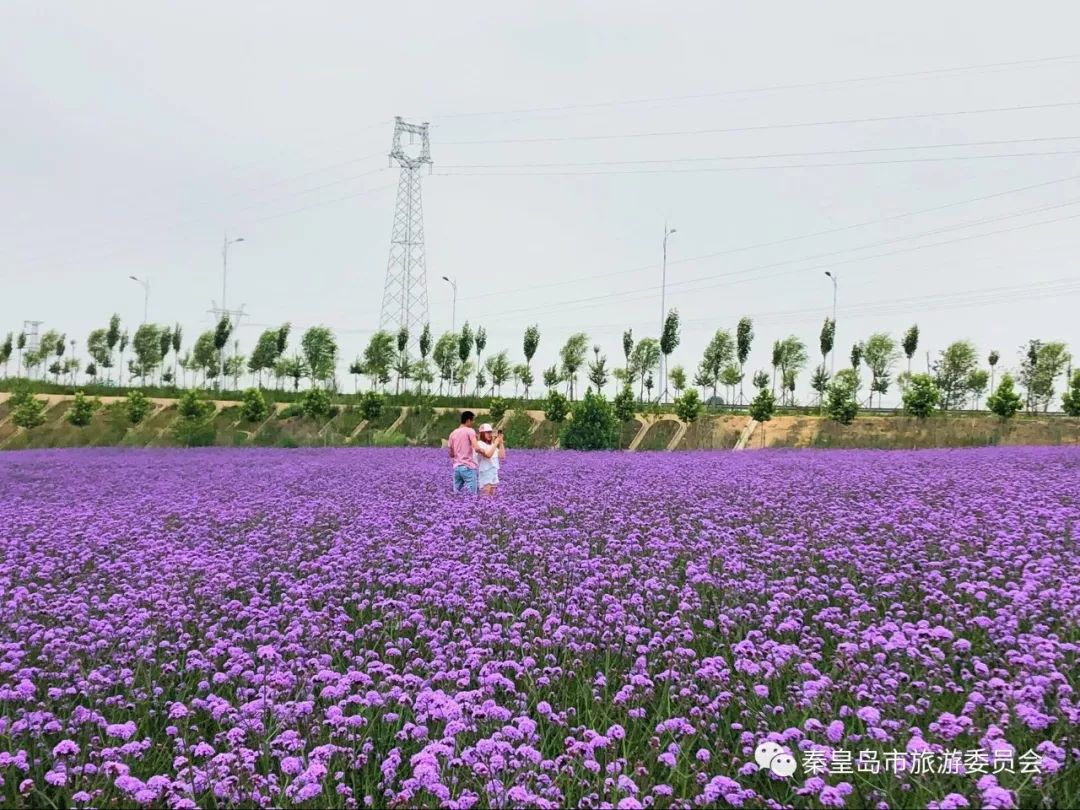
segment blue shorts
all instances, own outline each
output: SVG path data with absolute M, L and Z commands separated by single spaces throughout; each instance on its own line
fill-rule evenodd
M 454 466 L 453 489 L 455 493 L 461 492 L 463 489 L 472 494 L 477 494 L 478 490 L 478 478 L 476 469 L 463 466 Z

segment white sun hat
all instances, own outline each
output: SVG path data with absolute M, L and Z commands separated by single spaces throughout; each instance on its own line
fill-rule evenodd
M 493 432 L 493 426 L 489 423 L 484 423 L 479 427 L 478 432 L 481 433 L 489 432 Z

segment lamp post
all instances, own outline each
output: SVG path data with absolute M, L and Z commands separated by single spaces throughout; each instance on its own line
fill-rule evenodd
M 129 275 L 129 278 L 143 286 L 144 292 L 144 315 L 142 323 L 146 324 L 147 320 L 148 306 L 149 292 L 150 286 L 148 280 L 141 279 L 133 275 Z
M 833 298 L 833 307 L 832 318 L 834 330 L 833 339 L 833 345 L 831 361 L 831 367 L 830 374 L 835 374 L 835 333 L 836 315 L 837 293 L 837 276 L 830 271 L 825 271 L 825 275 L 829 277 L 832 281 L 834 293 Z
M 453 333 L 456 327 L 456 311 L 457 289 L 457 282 L 447 276 L 443 276 L 442 279 L 451 285 L 453 291 L 452 320 L 451 333 Z
M 676 232 L 675 228 L 669 228 L 665 221 L 662 252 L 662 274 L 661 297 L 661 307 L 660 324 L 658 338 L 662 340 L 666 317 L 666 265 L 667 245 L 668 237 Z M 665 381 L 666 363 L 666 358 L 663 354 L 661 357 L 661 376 L 659 388 L 662 397 L 666 395 L 666 385 Z
M 227 265 L 228 249 L 230 245 L 245 241 L 244 237 L 241 237 L 230 240 L 226 234 L 224 238 L 222 251 L 223 263 L 222 295 L 221 304 L 222 316 L 224 317 L 228 315 L 226 300 Z M 223 346 L 220 353 L 219 382 L 222 391 L 224 390 L 225 362 L 225 347 Z

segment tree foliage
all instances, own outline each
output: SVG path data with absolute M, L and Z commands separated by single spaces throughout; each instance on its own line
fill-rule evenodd
M 124 405 L 124 407 L 128 421 L 134 425 L 140 424 L 150 412 L 152 406 L 150 401 L 142 391 L 136 390 L 128 392 Z
M 1022 408 L 1022 400 L 1020 396 L 1015 390 L 1013 377 L 1006 372 L 1002 378 L 997 388 L 987 400 L 987 405 L 991 412 L 1003 419 L 1010 419 Z
M 562 429 L 560 436 L 560 444 L 562 448 L 572 450 L 600 450 L 613 449 L 616 445 L 619 433 L 618 421 L 609 402 L 601 394 L 588 390 L 582 400 L 574 405 L 571 418 Z
M 940 352 L 939 359 L 933 364 L 933 378 L 941 394 L 941 407 L 946 410 L 959 406 L 966 399 L 971 372 L 977 367 L 977 355 L 975 347 L 970 341 L 962 340 L 953 343 Z
M 14 390 L 9 400 L 11 411 L 11 421 L 15 425 L 26 430 L 32 429 L 39 426 L 45 422 L 46 400 L 35 397 L 27 386 L 20 386 Z
M 560 351 L 560 371 L 563 379 L 567 382 L 570 399 L 574 397 L 577 376 L 578 372 L 585 361 L 588 345 L 588 336 L 583 333 L 575 333 L 569 337 Z
M 550 390 L 546 399 L 544 412 L 546 420 L 556 423 L 562 423 L 566 418 L 569 411 L 569 403 L 566 397 L 557 391 L 553 389 Z
M 932 377 L 927 374 L 913 374 L 906 381 L 902 399 L 905 412 L 913 416 L 923 419 L 929 416 L 937 407 L 940 401 L 940 393 Z
M 684 423 L 693 423 L 700 417 L 704 409 L 704 406 L 695 388 L 689 388 L 677 398 L 674 403 L 676 414 Z
M 1053 399 L 1056 379 L 1064 372 L 1070 361 L 1070 356 L 1063 342 L 1044 342 L 1040 340 L 1031 340 L 1026 348 L 1021 366 L 1019 381 L 1026 393 L 1026 406 L 1029 412 L 1047 411 Z
M 826 411 L 829 418 L 842 424 L 847 425 L 854 421 L 858 411 L 858 403 L 856 399 L 857 385 L 857 373 L 852 369 L 843 369 L 837 373 L 827 389 L 827 398 Z
M 757 394 L 751 401 L 749 407 L 749 412 L 752 419 L 758 422 L 767 422 L 771 420 L 775 410 L 775 397 L 767 386 L 760 386 Z
M 635 398 L 632 389 L 629 385 L 624 385 L 616 396 L 613 401 L 613 410 L 617 419 L 621 423 L 625 423 L 634 419 L 635 415 Z
M 879 396 L 879 407 L 881 396 L 887 393 L 889 387 L 892 367 L 899 357 L 896 343 L 891 336 L 884 332 L 880 332 L 871 335 L 864 344 L 863 351 L 863 357 L 864 361 L 871 371 L 871 396 L 876 392 Z
M 330 329 L 325 327 L 311 327 L 304 334 L 301 341 L 301 346 L 305 360 L 308 374 L 313 384 L 325 384 L 330 383 L 334 380 L 338 354 L 338 347 L 335 339 Z
M 375 419 L 381 415 L 384 405 L 384 397 L 379 393 L 375 391 L 367 391 L 361 396 L 359 404 L 359 410 L 363 419 L 369 421 Z
M 912 359 L 918 347 L 919 339 L 919 327 L 914 323 L 905 333 L 902 339 L 901 343 L 903 351 L 908 361 L 908 369 L 910 370 Z
M 100 399 L 87 397 L 84 392 L 78 391 L 65 415 L 68 422 L 78 427 L 84 427 L 90 424 L 96 410 L 101 407 Z
M 247 422 L 252 423 L 261 422 L 265 420 L 269 414 L 269 407 L 263 392 L 257 388 L 250 388 L 244 391 L 241 406 L 241 414 L 243 419 Z
M 1063 409 L 1066 414 L 1073 417 L 1080 417 L 1080 370 L 1075 370 L 1072 375 L 1069 386 L 1062 398 Z

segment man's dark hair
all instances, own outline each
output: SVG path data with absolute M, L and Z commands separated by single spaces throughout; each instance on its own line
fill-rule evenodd
M 460 420 L 461 424 L 465 424 L 469 422 L 474 420 L 475 416 L 474 412 L 468 411 L 462 412 Z

